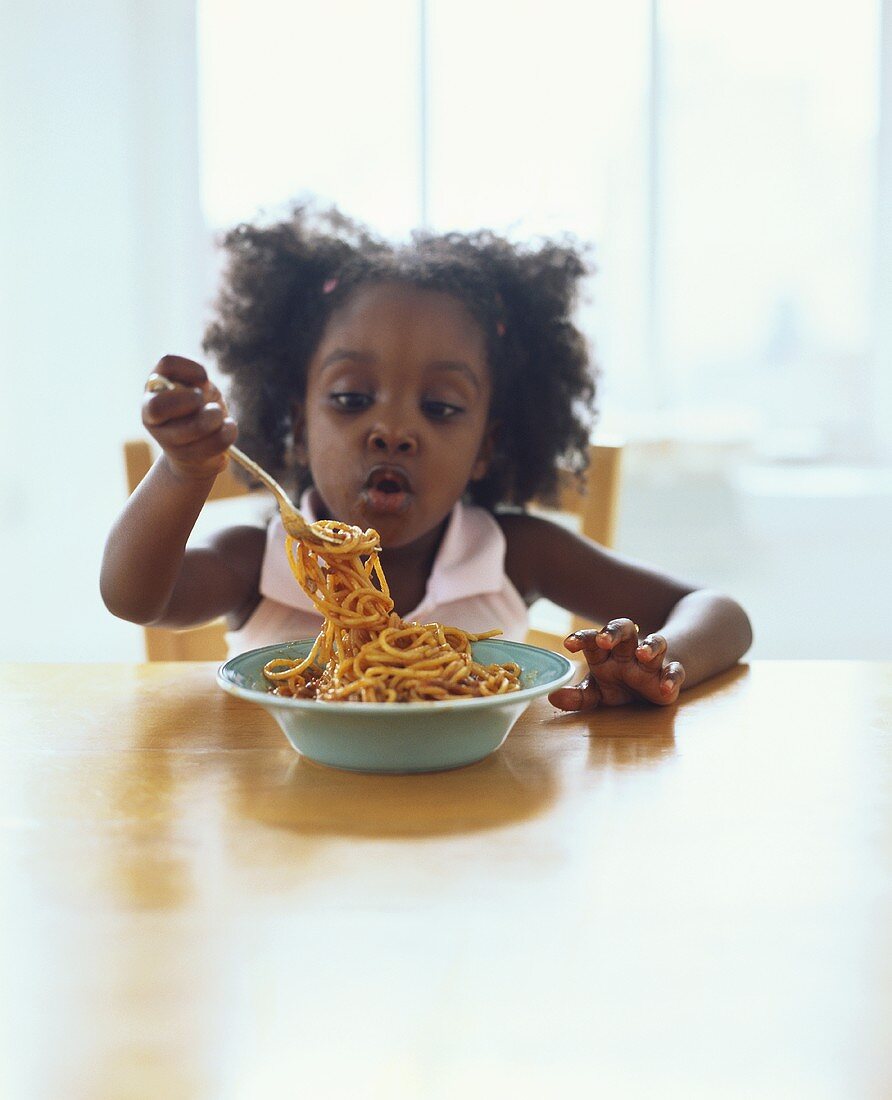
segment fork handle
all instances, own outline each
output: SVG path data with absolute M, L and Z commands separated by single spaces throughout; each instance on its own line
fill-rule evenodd
M 234 445 L 230 445 L 226 452 L 230 458 L 234 460 L 259 481 L 275 496 L 288 532 L 294 537 L 305 537 L 312 534 L 311 526 L 297 509 L 282 486 L 265 470 Z
M 300 513 L 296 511 L 294 504 L 282 486 L 262 467 L 255 462 L 235 445 L 230 445 L 226 452 L 229 456 L 266 487 L 277 499 L 281 508 L 285 509 L 290 515 L 298 517 L 308 527 Z

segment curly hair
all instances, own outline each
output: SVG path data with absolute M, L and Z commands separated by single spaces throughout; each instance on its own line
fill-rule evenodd
M 596 374 L 585 339 L 572 320 L 581 280 L 589 271 L 585 248 L 570 242 L 546 241 L 537 247 L 516 245 L 489 231 L 437 235 L 423 230 L 413 233 L 407 245 L 389 244 L 332 209 L 319 215 L 303 203 L 292 207 L 287 218 L 269 225 L 241 224 L 224 235 L 222 242 L 228 260 L 213 319 L 206 330 L 203 346 L 230 380 L 229 399 L 239 423 L 241 446 L 280 480 L 298 492 L 312 484 L 311 472 L 291 458 L 292 406 L 304 399 L 309 364 L 330 317 L 359 286 L 393 281 L 447 293 L 463 304 L 483 329 L 494 387 L 490 419 L 498 423 L 495 452 L 486 477 L 468 486 L 472 501 L 490 509 L 500 505 L 522 506 L 534 498 L 553 500 L 561 469 L 578 475 L 586 468 L 591 427 L 595 417 Z

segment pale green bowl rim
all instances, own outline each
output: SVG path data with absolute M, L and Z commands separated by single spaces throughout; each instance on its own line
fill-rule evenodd
M 232 695 L 263 705 L 286 710 L 317 712 L 332 715 L 342 710 L 352 715 L 368 714 L 372 715 L 442 713 L 447 710 L 473 710 L 507 703 L 514 704 L 527 701 L 561 687 L 571 679 L 575 670 L 569 659 L 550 650 L 514 641 L 491 639 L 474 643 L 471 651 L 485 663 L 515 661 L 525 672 L 526 666 L 524 659 L 535 655 L 538 660 L 553 664 L 553 675 L 517 691 L 497 695 L 421 702 L 375 703 L 351 702 L 331 702 L 278 696 L 267 690 L 243 687 L 233 681 L 234 666 L 249 659 L 261 669 L 266 662 L 300 647 L 310 647 L 312 639 L 273 644 L 244 652 L 227 660 L 219 666 L 216 677 L 219 685 Z M 502 654 L 487 656 L 485 649 L 496 646 Z

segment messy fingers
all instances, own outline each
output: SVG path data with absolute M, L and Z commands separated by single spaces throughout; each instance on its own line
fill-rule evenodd
M 548 698 L 550 703 L 559 709 L 567 711 L 577 711 L 595 707 L 601 702 L 601 692 L 597 681 L 592 677 L 587 677 L 577 685 L 561 688 L 549 694 Z
M 661 634 L 650 634 L 638 644 L 636 651 L 636 658 L 643 667 L 650 669 L 660 668 L 667 649 L 666 639 Z
M 663 669 L 660 676 L 660 695 L 662 700 L 669 703 L 674 702 L 678 697 L 680 690 L 685 678 L 684 667 L 678 661 L 670 661 Z
M 625 618 L 612 619 L 597 635 L 596 642 L 601 650 L 610 654 L 615 661 L 632 661 L 638 647 L 638 626 L 631 619 Z
M 610 658 L 618 662 L 630 662 L 634 658 L 638 645 L 638 626 L 629 618 L 618 618 L 610 621 L 601 630 L 585 629 L 575 632 L 565 639 L 564 645 L 571 652 L 583 652 L 590 668 L 594 668 Z
M 597 640 L 600 631 L 596 629 L 581 629 L 568 636 L 564 641 L 565 648 L 571 652 L 583 652 L 590 666 L 603 662 L 609 657 L 609 652 L 598 647 Z

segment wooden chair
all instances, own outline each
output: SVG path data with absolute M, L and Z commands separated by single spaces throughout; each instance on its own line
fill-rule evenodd
M 592 445 L 584 489 L 569 475 L 562 481 L 557 509 L 539 509 L 545 512 L 567 513 L 582 533 L 605 546 L 612 546 L 615 537 L 619 500 L 622 445 L 614 442 L 600 442 Z M 224 660 L 227 654 L 225 621 L 221 619 L 201 627 L 175 630 L 148 627 L 144 629 L 146 656 L 149 661 L 202 660 Z M 128 490 L 131 494 L 150 468 L 155 457 L 148 441 L 134 440 L 124 443 L 124 455 Z M 209 500 L 248 496 L 250 490 L 228 469 L 216 479 Z M 529 643 L 564 652 L 562 642 L 566 634 L 530 629 L 526 639 Z M 574 616 L 570 629 L 574 630 L 591 624 Z

